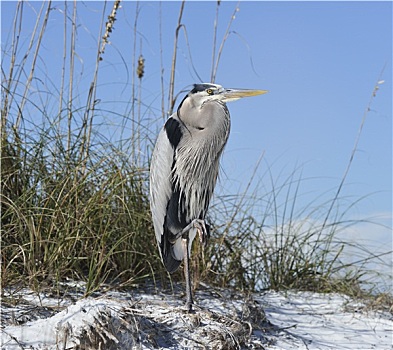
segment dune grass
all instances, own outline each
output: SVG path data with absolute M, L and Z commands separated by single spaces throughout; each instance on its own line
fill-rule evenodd
M 151 264 L 158 266 L 158 261 L 150 258 L 154 255 L 156 248 L 151 242 L 153 238 L 149 212 L 149 205 L 146 193 L 146 169 L 132 167 L 123 153 L 109 145 L 101 150 L 90 149 L 88 162 L 78 162 L 78 153 L 74 159 L 70 159 L 58 148 L 47 154 L 51 140 L 47 140 L 48 129 L 40 135 L 39 143 L 33 143 L 33 148 L 24 148 L 20 150 L 24 161 L 11 155 L 12 145 L 5 149 L 2 158 L 2 247 L 4 257 L 2 275 L 3 284 L 7 284 L 19 279 L 23 281 L 26 277 L 29 284 L 36 285 L 43 281 L 57 281 L 65 277 L 86 280 L 88 293 L 109 278 L 121 282 L 128 281 L 133 282 L 142 276 L 151 274 Z
M 72 40 L 65 42 L 63 61 L 60 65 L 61 85 L 53 90 L 49 88 L 57 85 L 46 74 L 41 44 L 45 39 L 46 24 L 51 15 L 50 4 L 44 4 L 37 16 L 37 23 L 26 52 L 20 46 L 21 24 L 23 20 L 23 2 L 17 2 L 10 44 L 2 50 L 10 66 L 3 66 L 2 88 L 1 151 L 1 203 L 2 287 L 28 286 L 38 291 L 45 287 L 57 287 L 59 282 L 70 279 L 86 282 L 86 296 L 103 286 L 130 287 L 147 280 L 164 281 L 183 279 L 181 270 L 170 277 L 164 270 L 158 254 L 149 211 L 148 180 L 149 158 L 158 124 L 143 119 L 145 104 L 141 96 L 144 61 L 134 48 L 134 62 L 132 70 L 132 106 L 122 115 L 106 110 L 106 114 L 117 120 L 122 131 L 120 138 L 110 138 L 105 132 L 107 125 L 97 118 L 102 114 L 97 101 L 99 72 L 119 4 L 115 2 L 112 8 L 102 7 L 102 18 L 109 14 L 108 22 L 90 30 L 98 32 L 97 55 L 91 65 L 95 66 L 85 104 L 75 81 L 77 75 L 75 42 L 78 22 L 76 11 L 77 3 L 66 5 L 64 20 L 65 32 Z M 303 179 L 300 171 L 294 171 L 280 182 L 270 172 L 261 180 L 271 184 L 270 188 L 255 184 L 254 174 L 245 192 L 240 194 L 216 196 L 208 217 L 212 232 L 208 248 L 204 251 L 195 243 L 193 259 L 194 282 L 253 291 L 265 289 L 299 289 L 319 291 L 339 291 L 354 295 L 360 293 L 365 276 L 373 272 L 346 264 L 342 258 L 349 245 L 336 236 L 342 230 L 357 223 L 346 219 L 347 210 L 360 199 L 356 199 L 343 209 L 339 205 L 347 171 L 333 196 L 324 203 L 316 205 L 314 201 L 302 208 L 297 208 L 297 199 L 301 194 Z M 168 87 L 161 86 L 162 101 L 168 91 L 168 111 L 177 103 L 174 91 L 178 37 L 184 4 L 180 8 L 173 54 L 171 72 Z M 212 77 L 214 81 L 224 44 L 228 35 L 228 29 L 219 46 L 217 57 L 213 54 Z M 381 259 L 363 249 L 363 262 Z M 157 112 L 155 119 L 160 124 L 165 113 L 163 101 L 161 112 Z M 34 83 L 44 80 L 48 83 L 38 91 Z M 212 34 L 216 46 L 217 27 Z M 32 117 L 38 112 L 42 123 Z M 137 33 L 137 12 L 134 29 Z M 27 71 L 27 80 L 21 79 Z M 125 130 L 132 132 L 127 138 Z
M 349 242 L 343 235 L 347 230 L 367 221 L 349 219 L 350 209 L 362 199 L 337 198 L 337 205 L 331 218 L 325 222 L 326 214 L 331 206 L 331 198 L 321 203 L 318 197 L 302 206 L 298 204 L 306 179 L 302 178 L 300 171 L 272 183 L 270 190 L 265 189 L 264 196 L 260 196 L 261 189 L 258 184 L 254 193 L 247 192 L 241 195 L 219 197 L 209 214 L 213 230 L 213 243 L 208 246 L 209 253 L 205 254 L 205 264 L 201 271 L 208 280 L 212 278 L 222 287 L 230 285 L 243 290 L 288 290 L 292 289 L 325 292 L 341 292 L 354 296 L 366 295 L 373 287 L 370 279 L 377 274 L 366 265 L 372 260 L 386 266 L 388 271 L 390 251 L 379 255 L 373 253 L 359 242 Z M 359 258 L 356 264 L 348 263 L 345 258 L 348 253 L 356 254 Z M 385 276 L 385 281 L 390 280 Z

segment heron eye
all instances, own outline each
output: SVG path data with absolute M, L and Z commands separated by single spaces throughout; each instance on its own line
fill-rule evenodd
M 213 90 L 212 89 L 208 89 L 206 90 L 207 94 L 212 95 L 213 95 Z

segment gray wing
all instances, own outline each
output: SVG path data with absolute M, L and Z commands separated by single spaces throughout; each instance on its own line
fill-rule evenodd
M 172 173 L 172 167 L 174 160 L 175 149 L 181 138 L 181 132 L 178 121 L 170 117 L 159 134 L 152 156 L 150 170 L 150 204 L 155 234 L 162 260 L 166 268 L 169 272 L 173 272 L 179 267 L 184 255 L 182 245 L 180 239 L 174 243 L 170 243 L 170 236 L 174 232 L 170 232 L 166 224 L 168 205 L 173 196 Z

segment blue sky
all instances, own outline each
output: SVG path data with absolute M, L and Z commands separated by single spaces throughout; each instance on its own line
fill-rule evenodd
M 348 163 L 362 119 L 377 81 L 383 80 L 367 115 L 353 163 L 341 196 L 354 200 L 367 196 L 351 210 L 350 216 L 354 218 L 374 217 L 374 221 L 391 226 L 392 205 L 392 2 L 239 2 L 217 72 L 216 82 L 226 87 L 269 89 L 269 94 L 238 101 L 229 105 L 232 118 L 231 135 L 223 159 L 221 180 L 218 191 L 226 193 L 236 193 L 244 189 L 262 153 L 263 159 L 256 175 L 256 183 L 269 182 L 268 169 L 278 181 L 283 180 L 299 167 L 302 179 L 300 205 L 306 206 L 312 198 L 331 198 L 338 186 Z M 140 2 L 136 47 L 146 60 L 141 95 L 146 107 L 143 111 L 143 117 L 149 120 L 151 139 L 155 138 L 160 120 L 161 98 L 161 77 L 160 54 L 163 58 L 164 86 L 168 86 L 175 31 L 181 2 Z M 132 64 L 136 2 L 123 2 L 100 65 L 98 98 L 103 109 L 123 113 L 129 112 L 130 87 L 132 80 Z M 216 11 L 216 1 L 185 3 L 182 22 L 185 26 L 190 47 L 186 45 L 184 30 L 180 31 L 176 72 L 175 93 L 188 88 L 195 82 L 210 80 L 212 63 L 213 27 Z M 80 94 L 77 100 L 83 103 L 93 73 L 99 27 L 104 2 L 78 2 L 77 12 L 78 20 L 76 79 Z M 63 51 L 63 2 L 55 2 L 43 42 L 44 56 L 42 52 L 41 86 L 59 86 Z M 7 52 L 16 2 L 2 2 L 2 43 L 3 65 L 7 67 Z M 217 46 L 221 43 L 229 21 L 237 6 L 238 2 L 222 1 L 219 7 Z M 24 7 L 23 41 L 25 48 L 41 2 L 27 2 Z M 372 232 L 368 226 L 359 236 L 377 240 L 382 244 L 391 245 L 391 230 L 379 228 Z M 102 118 L 112 125 L 119 125 L 114 115 L 102 113 Z M 39 123 L 40 115 L 32 108 L 31 114 Z M 110 1 L 105 12 L 109 14 L 112 5 Z M 50 101 L 55 112 L 56 101 Z M 69 1 L 69 13 L 72 5 Z

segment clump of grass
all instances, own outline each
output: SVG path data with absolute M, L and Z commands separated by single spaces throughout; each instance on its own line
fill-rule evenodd
M 50 4 L 38 13 L 35 30 L 31 35 L 30 45 L 25 55 L 19 41 L 23 19 L 23 2 L 19 2 L 16 8 L 14 33 L 12 37 L 9 76 L 3 75 L 2 87 L 1 152 L 1 180 L 2 286 L 21 284 L 30 286 L 38 290 L 45 285 L 53 285 L 67 278 L 86 281 L 86 295 L 98 288 L 106 282 L 111 282 L 118 286 L 125 284 L 129 285 L 153 273 L 158 277 L 162 268 L 154 242 L 147 193 L 148 164 L 146 159 L 139 158 L 140 163 L 133 162 L 129 155 L 135 154 L 136 142 L 132 137 L 128 142 L 107 140 L 108 135 L 99 134 L 104 125 L 98 125 L 95 120 L 99 111 L 97 107 L 97 86 L 100 63 L 103 59 L 104 50 L 113 27 L 120 2 L 116 0 L 106 23 L 102 22 L 98 37 L 96 63 L 85 105 L 75 106 L 77 88 L 74 83 L 77 27 L 76 2 L 71 9 L 72 15 L 67 16 L 68 7 L 65 3 L 65 37 L 70 34 L 70 42 L 64 39 L 64 53 L 60 89 L 46 91 L 41 88 L 37 91 L 33 85 L 35 81 L 44 81 L 55 86 L 49 77 L 40 78 L 40 62 L 46 62 L 41 56 L 41 43 L 45 40 L 46 24 L 52 13 Z M 40 114 L 42 123 L 26 117 L 32 112 Z M 52 100 L 59 101 L 58 113 L 53 115 Z M 29 71 L 27 84 L 23 81 L 21 74 L 23 70 Z
M 108 281 L 122 282 L 135 280 L 149 274 L 154 261 L 151 257 L 156 255 L 156 246 L 151 244 L 153 240 L 146 186 L 147 169 L 132 167 L 126 155 L 110 146 L 100 151 L 90 147 L 88 162 L 78 162 L 78 154 L 72 159 L 68 159 L 68 153 L 52 147 L 59 140 L 48 139 L 48 129 L 40 135 L 40 143 L 34 143 L 34 147 L 22 149 L 23 161 L 12 156 L 10 150 L 16 152 L 10 144 L 4 150 L 2 161 L 14 165 L 10 167 L 2 167 L 2 219 L 3 283 L 14 281 L 16 276 L 31 281 L 33 285 L 38 283 L 58 281 L 66 276 L 78 280 L 87 280 L 87 293 Z M 155 270 L 159 272 L 160 266 L 156 258 Z
M 358 201 L 350 202 L 344 208 L 347 198 L 336 198 L 337 206 L 334 210 L 335 214 L 328 222 L 324 222 L 326 214 L 331 205 L 331 199 L 317 205 L 319 198 L 314 199 L 302 207 L 298 207 L 301 185 L 306 179 L 295 178 L 295 172 L 289 178 L 273 183 L 270 191 L 264 191 L 263 195 L 258 194 L 261 189 L 257 186 L 254 194 L 247 192 L 242 195 L 218 197 L 213 205 L 209 219 L 212 230 L 212 236 L 203 260 L 198 259 L 194 264 L 199 267 L 198 280 L 213 282 L 221 287 L 229 286 L 246 291 L 277 290 L 304 290 L 322 292 L 341 292 L 355 297 L 364 296 L 374 291 L 372 283 L 366 283 L 378 273 L 371 271 L 368 264 L 371 260 L 382 264 L 391 251 L 387 251 L 378 255 L 369 251 L 360 243 L 348 242 L 342 234 L 350 228 L 362 223 L 364 221 L 348 219 L 350 209 Z M 360 256 L 356 263 L 348 263 L 347 254 Z M 390 277 L 384 276 L 385 282 Z

